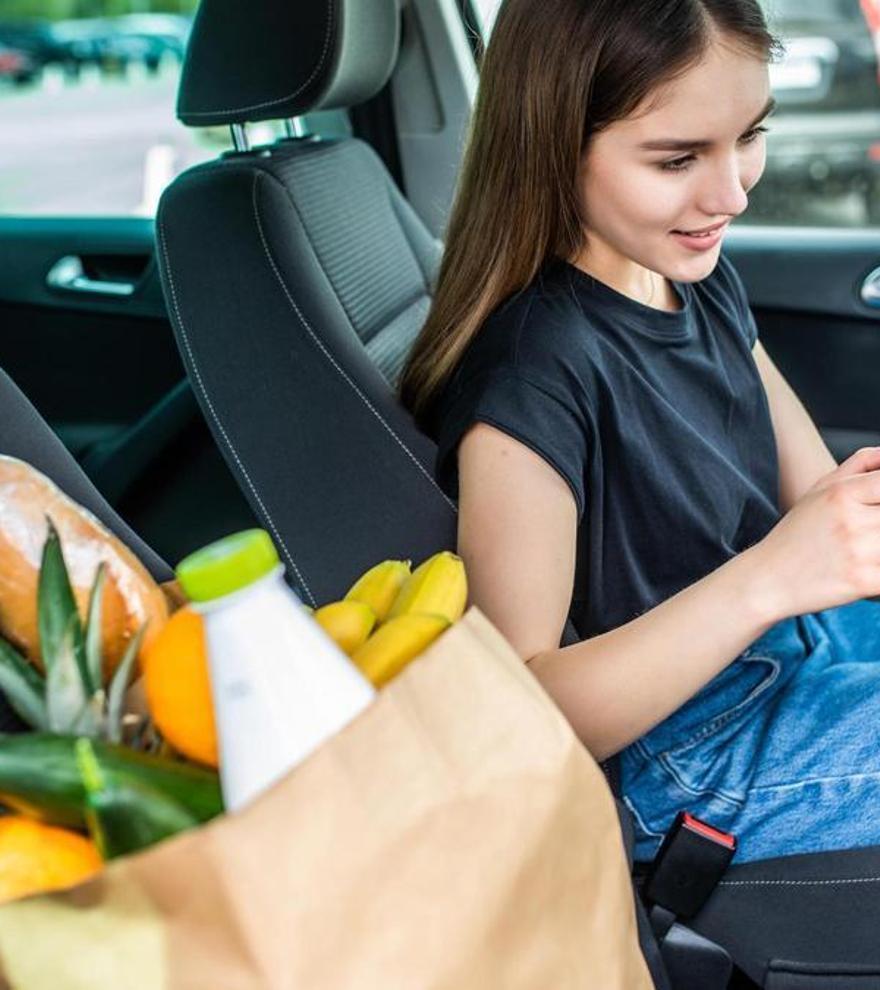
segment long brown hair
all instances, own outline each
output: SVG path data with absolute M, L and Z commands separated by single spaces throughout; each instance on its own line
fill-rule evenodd
M 585 237 L 577 190 L 579 164 L 591 138 L 606 126 L 631 114 L 658 85 L 669 81 L 698 61 L 715 33 L 770 61 L 782 47 L 769 31 L 757 0 L 503 0 L 481 63 L 481 78 L 456 192 L 446 231 L 446 242 L 431 310 L 403 369 L 397 395 L 424 430 L 427 407 L 453 372 L 459 358 L 490 312 L 508 297 L 527 287 L 549 256 L 570 259 L 582 250 Z

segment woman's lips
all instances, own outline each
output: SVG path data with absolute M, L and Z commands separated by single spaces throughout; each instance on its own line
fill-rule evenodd
M 705 251 L 715 246 L 720 240 L 728 225 L 727 221 L 713 230 L 706 234 L 699 235 L 695 234 L 688 234 L 677 231 L 673 231 L 672 236 L 683 246 L 691 250 L 698 251 Z

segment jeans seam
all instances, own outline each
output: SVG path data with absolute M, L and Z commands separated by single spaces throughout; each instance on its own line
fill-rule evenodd
M 665 750 L 658 755 L 661 757 L 672 756 L 685 752 L 719 731 L 732 721 L 735 717 L 749 705 L 763 695 L 777 681 L 781 671 L 781 662 L 773 656 L 755 653 L 747 656 L 743 654 L 740 658 L 749 660 L 760 659 L 770 663 L 773 669 L 766 679 L 756 686 L 748 696 L 736 705 L 717 716 L 685 741 L 677 746 Z
M 766 794 L 786 790 L 799 789 L 811 784 L 830 784 L 848 781 L 875 780 L 880 780 L 880 770 L 871 772 L 843 774 L 836 776 L 809 778 L 785 784 L 760 785 L 749 788 L 749 793 L 759 793 Z
M 624 794 L 622 800 L 632 815 L 637 828 L 646 836 L 652 838 L 663 838 L 664 833 L 656 831 L 648 827 L 643 817 L 632 802 L 631 798 Z
M 735 796 L 710 787 L 698 787 L 685 781 L 677 770 L 671 763 L 666 754 L 662 754 L 658 757 L 658 761 L 681 789 L 696 797 L 713 797 L 731 804 L 736 810 L 741 810 L 745 802 L 745 796 Z

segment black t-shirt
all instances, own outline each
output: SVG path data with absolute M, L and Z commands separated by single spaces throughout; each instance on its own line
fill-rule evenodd
M 575 578 L 570 616 L 580 637 L 588 638 L 628 622 L 703 577 L 763 537 L 779 519 L 777 452 L 766 395 L 751 350 L 758 334 L 741 281 L 731 263 L 722 255 L 714 271 L 700 283 L 672 283 L 683 308 L 672 313 L 635 302 L 563 260 L 551 259 L 527 288 L 504 302 L 486 319 L 429 412 L 428 431 L 439 444 L 434 473 L 439 486 L 455 501 L 458 497 L 457 445 L 475 421 L 487 422 L 522 442 L 544 458 L 570 486 L 577 504 L 578 522 Z

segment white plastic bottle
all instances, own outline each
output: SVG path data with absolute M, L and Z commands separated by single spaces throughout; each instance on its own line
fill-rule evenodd
M 237 810 L 278 779 L 369 705 L 377 692 L 346 655 L 309 614 L 283 580 L 284 569 L 267 532 L 257 529 L 234 534 L 191 554 L 179 564 L 176 573 L 185 593 L 204 619 L 220 759 L 220 776 L 225 806 L 229 810 Z

